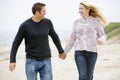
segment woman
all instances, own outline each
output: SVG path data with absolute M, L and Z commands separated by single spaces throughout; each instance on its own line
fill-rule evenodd
M 93 80 L 93 74 L 95 65 L 97 58 L 97 43 L 102 44 L 106 41 L 106 35 L 102 26 L 106 23 L 105 19 L 98 9 L 94 6 L 89 4 L 86 2 L 82 2 L 80 3 L 79 12 L 81 16 L 82 17 L 78 19 L 74 22 L 73 31 L 71 35 L 70 39 L 65 48 L 65 53 L 68 53 L 71 49 L 73 46 L 74 44 L 75 46 L 75 59 L 79 75 L 79 80 Z M 66 56 L 65 57 L 63 56 L 59 56 L 64 59 Z

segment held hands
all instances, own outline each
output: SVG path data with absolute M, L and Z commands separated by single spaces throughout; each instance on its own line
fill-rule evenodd
M 60 58 L 64 60 L 66 58 L 66 54 L 64 53 L 60 54 L 59 53 L 59 58 Z
M 12 73 L 14 69 L 15 70 L 16 65 L 15 61 L 14 63 L 10 63 L 9 68 L 9 69 Z M 63 59 L 63 60 L 66 58 L 66 54 L 65 53 L 61 53 L 60 55 L 59 53 L 59 58 Z

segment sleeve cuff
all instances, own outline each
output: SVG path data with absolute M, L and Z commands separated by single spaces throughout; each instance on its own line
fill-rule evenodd
M 102 36 L 98 39 L 98 43 L 103 44 L 105 44 L 107 37 L 108 36 L 104 35 Z

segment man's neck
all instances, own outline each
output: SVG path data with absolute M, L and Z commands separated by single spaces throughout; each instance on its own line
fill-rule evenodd
M 34 16 L 33 15 L 32 20 L 35 22 L 40 22 L 43 18 L 42 17 Z

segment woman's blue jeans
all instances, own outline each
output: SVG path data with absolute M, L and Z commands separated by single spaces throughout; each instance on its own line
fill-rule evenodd
M 78 71 L 79 75 L 79 80 L 93 80 L 93 76 L 94 68 L 96 63 L 97 57 L 97 53 L 93 52 L 85 51 L 75 51 L 75 59 Z
M 41 74 L 40 75 L 40 80 L 53 80 L 52 73 L 51 61 L 50 57 L 49 59 L 40 60 L 30 59 L 26 59 L 26 65 L 25 63 L 26 68 L 26 72 L 27 80 L 38 80 L 37 77 L 37 73 Z

